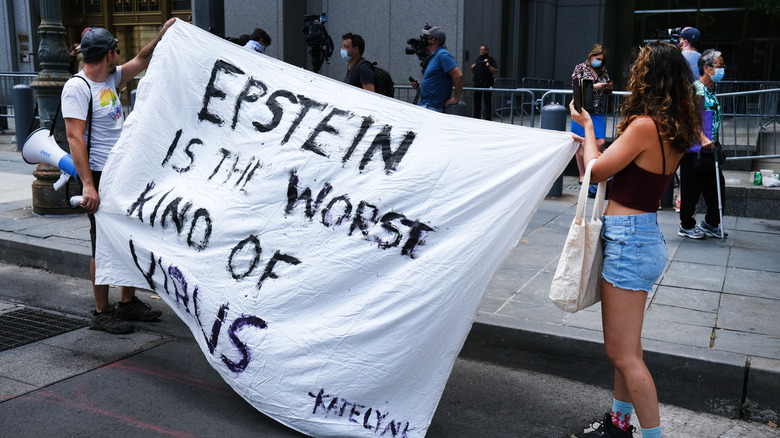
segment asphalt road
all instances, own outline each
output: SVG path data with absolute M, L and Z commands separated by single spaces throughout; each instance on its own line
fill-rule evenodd
M 0 378 L 0 430 L 5 437 L 33 437 L 48 436 L 71 437 L 100 436 L 125 437 L 206 437 L 229 436 L 282 437 L 302 436 L 258 412 L 233 391 L 208 364 L 188 329 L 163 303 L 146 291 L 138 295 L 164 312 L 161 322 L 137 324 L 139 329 L 158 340 L 122 359 L 74 372 L 40 388 L 6 399 L 3 385 L 20 385 L 26 382 Z M 498 366 L 471 359 L 458 359 L 449 380 L 427 435 L 431 437 L 568 437 L 602 415 L 612 403 L 609 389 L 537 372 Z M 7 264 L 0 264 L 0 303 L 17 303 L 85 319 L 93 303 L 89 281 Z M 661 405 L 665 437 L 779 437 L 780 430 L 765 425 L 694 412 L 668 405 Z M 11 367 L 29 367 L 31 379 L 46 377 L 51 364 L 67 369 L 67 361 L 84 362 L 83 358 L 69 357 L 58 348 L 36 349 L 28 345 L 0 352 L 0 377 L 12 373 Z M 118 298 L 118 291 L 112 290 L 112 299 Z

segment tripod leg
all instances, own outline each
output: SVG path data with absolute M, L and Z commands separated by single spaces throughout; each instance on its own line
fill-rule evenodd
M 320 46 L 315 46 L 311 48 L 310 55 L 311 53 L 313 72 L 318 73 L 324 61 L 322 54 L 322 50 Z

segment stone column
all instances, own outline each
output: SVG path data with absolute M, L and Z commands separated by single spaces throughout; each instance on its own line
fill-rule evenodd
M 38 32 L 41 38 L 38 54 L 42 70 L 30 85 L 36 96 L 41 124 L 41 128 L 50 129 L 57 111 L 63 86 L 71 75 L 68 71 L 69 59 L 65 29 L 62 23 L 61 5 L 59 0 L 40 0 L 41 23 Z M 52 186 L 62 173 L 57 167 L 46 163 L 40 163 L 33 174 L 36 178 L 32 185 L 33 213 L 39 215 L 55 215 L 72 214 L 84 211 L 71 209 L 67 198 L 80 193 L 80 185 L 72 180 L 61 191 L 55 191 Z M 60 147 L 69 152 L 65 131 L 64 122 L 60 113 L 55 126 L 55 138 Z

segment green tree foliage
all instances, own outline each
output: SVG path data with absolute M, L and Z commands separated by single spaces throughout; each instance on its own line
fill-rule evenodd
M 751 9 L 764 13 L 769 16 L 773 18 L 780 18 L 780 0 L 744 0 L 745 6 Z

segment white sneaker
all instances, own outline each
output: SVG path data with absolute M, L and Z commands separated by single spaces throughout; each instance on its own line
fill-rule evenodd
M 678 236 L 687 237 L 693 239 L 703 239 L 707 236 L 702 230 L 695 226 L 689 229 L 685 229 L 681 227 L 678 230 Z
M 713 236 L 711 237 L 721 238 L 721 233 L 723 233 L 723 238 L 728 237 L 728 233 L 723 232 L 720 226 L 714 227 L 710 225 L 703 221 L 696 227 L 704 233 Z

